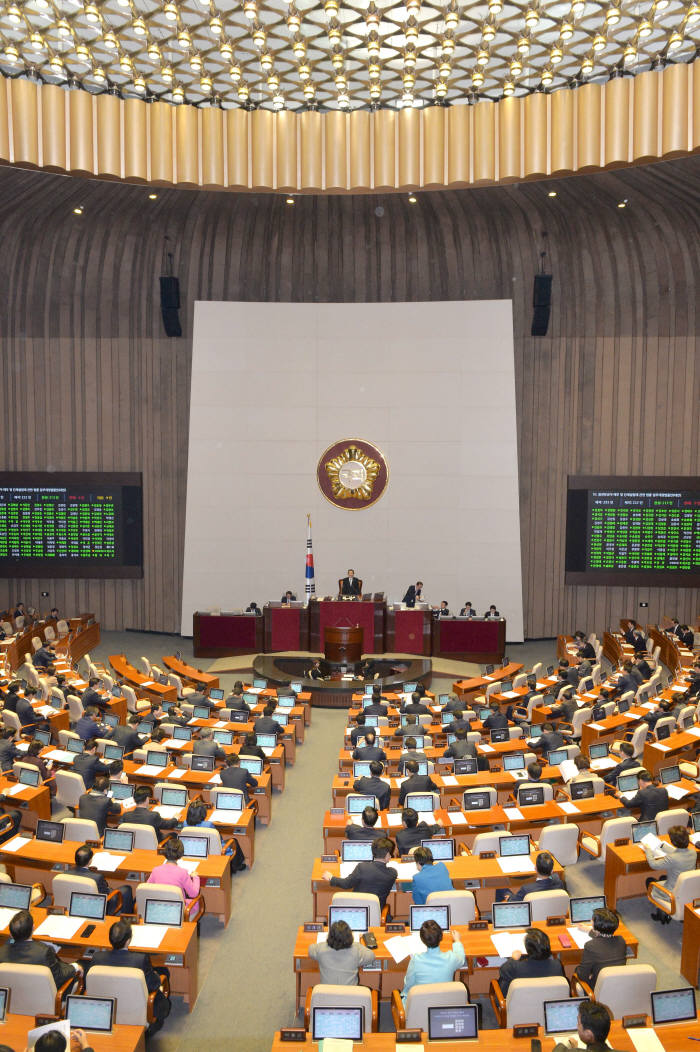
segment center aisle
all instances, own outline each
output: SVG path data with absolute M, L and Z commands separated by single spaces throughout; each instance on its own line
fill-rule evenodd
M 338 742 L 342 737 L 346 711 L 314 709 L 310 731 L 292 769 L 288 769 L 285 791 L 273 799 L 274 820 L 269 827 L 256 826 L 255 870 L 233 877 L 232 915 L 227 930 L 205 917 L 200 943 L 200 992 L 194 1012 L 188 1015 L 177 1001 L 163 1031 L 149 1042 L 149 1052 L 183 1052 L 198 1048 L 212 1050 L 239 1048 L 251 1052 L 269 1052 L 271 1033 L 294 1021 L 294 983 L 291 964 L 298 923 L 311 918 L 310 861 L 320 853 L 323 816 L 329 804 L 329 787 L 337 767 Z

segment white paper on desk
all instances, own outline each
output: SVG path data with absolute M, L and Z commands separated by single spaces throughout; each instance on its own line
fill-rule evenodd
M 362 816 L 357 814 L 346 814 L 348 824 L 360 826 L 363 824 L 362 820 Z
M 591 939 L 591 935 L 586 931 L 584 931 L 574 926 L 566 928 L 571 938 L 578 948 L 582 949 L 585 945 Z
M 386 817 L 387 819 L 387 827 L 398 827 L 402 825 L 402 815 L 394 813 L 388 813 Z M 360 825 L 361 823 L 361 816 L 360 818 Z
M 506 807 L 504 810 L 506 817 L 511 821 L 524 819 L 524 816 L 521 810 L 517 807 Z
M 274 747 L 261 747 L 263 752 L 267 756 L 271 756 L 274 752 Z
M 490 744 L 486 743 L 480 745 L 480 749 L 484 752 L 495 752 L 496 750 Z
M 227 727 L 227 723 L 228 722 L 219 720 L 214 723 L 214 728 L 223 728 Z
M 649 832 L 641 839 L 640 843 L 650 851 L 663 857 L 665 857 L 665 852 L 662 850 L 664 845 L 660 839 L 656 834 Z
M 399 935 L 388 939 L 383 943 L 390 953 L 395 962 L 399 963 L 409 956 L 413 954 L 425 952 L 426 948 L 422 942 L 419 933 L 416 932 L 406 936 Z
M 216 809 L 209 815 L 209 821 L 225 825 L 234 825 L 240 821 L 240 816 L 244 813 L 241 811 L 234 811 L 230 809 Z
M 635 1047 L 636 1052 L 665 1052 L 665 1047 L 659 1038 L 656 1032 L 653 1028 L 631 1028 L 625 1031 L 629 1039 Z
M 0 930 L 5 931 L 8 927 L 10 922 L 17 912 L 20 910 L 16 908 L 6 908 L 0 908 Z
M 74 755 L 66 750 L 57 749 L 53 749 L 44 755 L 44 759 L 55 760 L 64 763 L 71 763 L 72 765 Z
M 625 800 L 628 801 L 632 800 L 636 794 L 636 790 L 632 791 L 626 792 L 620 792 L 620 797 Z
M 608 757 L 603 757 L 601 758 L 590 760 L 590 766 L 593 771 L 611 769 L 617 765 L 614 760 Z
M 681 693 L 685 693 L 688 688 L 686 686 L 682 686 L 672 685 L 670 689 L 672 690 L 670 691 Z
M 643 703 L 641 707 L 649 711 L 654 711 L 657 707 L 655 702 L 648 701 Z
M 547 678 L 547 682 L 552 683 L 557 682 L 557 676 L 553 675 L 548 677 Z
M 641 714 L 637 713 L 627 712 L 625 715 L 627 719 L 634 721 L 641 719 Z
M 510 958 L 515 951 L 525 952 L 524 939 L 524 933 L 499 932 L 491 934 L 491 940 L 499 956 L 503 958 Z
M 30 742 L 26 741 L 25 741 L 15 743 L 15 747 L 16 751 L 25 752 L 28 750 Z
M 85 918 L 67 916 L 56 915 L 48 916 L 35 930 L 35 936 L 46 936 L 50 938 L 65 939 L 70 939 L 74 937 L 79 929 L 85 924 Z
M 416 863 L 412 862 L 403 863 L 399 862 L 392 862 L 387 865 L 397 871 L 397 879 L 405 881 L 406 880 L 412 880 L 418 871 Z
M 5 842 L 2 846 L 2 852 L 16 852 L 31 842 L 32 839 L 19 835 L 14 837 L 9 841 Z
M 53 706 L 47 705 L 40 705 L 36 706 L 34 711 L 44 716 L 48 716 L 55 713 L 57 710 Z
M 20 793 L 25 789 L 30 787 L 23 784 L 17 783 L 8 786 L 2 789 L 2 796 L 14 796 Z
M 113 872 L 117 870 L 126 859 L 127 855 L 115 854 L 105 851 L 96 851 L 91 860 L 91 865 L 103 872 Z
M 541 690 L 545 688 L 546 686 L 546 682 L 544 682 L 536 681 L 535 685 L 537 689 Z
M 696 737 L 700 737 L 700 727 L 694 726 L 684 732 Z
M 443 786 L 455 786 L 459 785 L 458 780 L 455 776 L 451 775 L 446 775 L 442 776 Z
M 183 809 L 180 807 L 169 805 L 157 804 L 153 809 L 165 819 L 169 819 L 178 817 Z
M 501 869 L 504 874 L 513 874 L 530 872 L 535 870 L 535 864 L 529 856 L 508 856 L 504 857 L 498 857 L 497 860 Z
M 509 698 L 515 698 L 520 696 L 518 692 L 510 690 L 502 693 L 502 697 Z
M 189 875 L 191 876 L 196 873 L 199 861 L 195 859 L 180 859 L 177 864 L 188 872 Z
M 177 769 L 170 772 L 167 776 L 166 780 L 179 779 L 183 777 L 188 769 Z
M 700 832 L 691 834 L 689 838 L 691 843 L 695 846 L 700 846 Z
M 494 680 L 493 679 L 494 677 L 490 675 L 485 675 L 481 678 L 488 681 Z
M 663 743 L 656 742 L 654 743 L 653 743 L 656 748 L 662 751 L 669 751 L 669 746 Z
M 169 749 L 182 749 L 186 743 L 184 740 L 171 738 L 165 740 L 162 744 Z
M 578 775 L 578 769 L 574 761 L 570 759 L 568 759 L 559 764 L 558 767 L 563 779 L 567 782 Z
M 208 784 L 218 785 L 222 785 L 220 773 L 215 772 L 209 780 L 208 778 Z
M 164 937 L 169 929 L 167 925 L 151 924 L 142 924 L 133 926 L 132 931 L 132 938 L 130 944 L 130 948 L 156 949 L 160 946 Z
M 517 781 L 527 777 L 527 773 L 524 769 L 519 771 L 514 771 L 508 772 L 511 776 L 514 781 Z
M 352 1052 L 354 1046 L 352 1040 L 339 1038 L 324 1038 L 319 1044 L 319 1052 Z M 350 678 L 355 678 L 351 676 Z
M 142 687 L 146 687 L 155 685 L 155 681 L 151 681 L 147 680 L 145 681 L 141 681 L 140 686 Z
M 264 688 L 254 687 L 246 687 L 245 693 L 250 694 L 260 694 Z
M 598 731 L 604 731 L 602 730 L 606 729 L 599 724 L 595 723 L 591 723 L 587 725 L 592 729 Z
M 680 800 L 687 795 L 687 791 L 681 786 L 673 784 L 667 784 L 666 787 L 669 797 L 675 800 Z
M 339 865 L 340 877 L 344 879 L 352 873 L 358 863 L 357 861 L 341 861 Z
M 49 1032 L 56 1030 L 65 1038 L 66 1046 L 70 1048 L 70 1021 L 67 1019 L 54 1022 L 29 1030 L 27 1037 L 27 1048 L 32 1051 L 40 1037 Z
M 584 695 L 584 697 L 594 700 L 596 700 L 598 696 L 594 693 L 586 692 Z
M 163 772 L 164 768 L 154 765 L 145 764 L 136 769 L 135 773 L 140 775 L 151 776 L 157 775 Z

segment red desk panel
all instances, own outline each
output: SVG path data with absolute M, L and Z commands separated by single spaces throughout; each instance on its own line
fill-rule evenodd
M 264 649 L 266 653 L 285 651 L 307 651 L 309 647 L 309 618 L 308 609 L 300 606 L 294 607 L 284 606 L 280 604 L 267 604 L 264 608 Z
M 383 601 L 377 600 L 343 601 L 330 599 L 313 601 L 310 608 L 310 650 L 315 651 L 323 651 L 324 631 L 326 627 L 354 627 L 359 626 L 363 628 L 363 653 L 380 653 L 384 651 L 384 617 L 385 605 Z
M 434 656 L 453 656 L 484 663 L 495 663 L 501 661 L 505 650 L 505 620 L 492 621 L 479 619 L 457 618 L 440 618 L 433 622 L 433 639 L 432 652 Z
M 250 614 L 225 614 L 217 615 L 194 613 L 193 618 L 193 651 L 195 657 L 219 656 L 240 653 L 249 653 L 258 652 L 262 649 L 263 621 L 262 617 Z

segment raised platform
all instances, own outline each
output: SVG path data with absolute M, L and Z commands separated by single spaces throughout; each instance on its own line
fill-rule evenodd
M 254 658 L 253 667 L 255 674 L 266 679 L 274 687 L 286 686 L 295 681 L 302 681 L 305 691 L 311 691 L 313 706 L 331 708 L 350 708 L 353 693 L 363 692 L 366 681 L 362 679 L 343 679 L 315 680 L 305 677 L 312 661 L 309 657 L 259 654 Z M 382 691 L 398 691 L 405 682 L 421 682 L 429 686 L 432 673 L 432 662 L 426 659 L 404 658 L 391 659 L 384 657 L 373 658 L 374 665 L 373 670 L 378 677 L 368 682 L 381 685 Z

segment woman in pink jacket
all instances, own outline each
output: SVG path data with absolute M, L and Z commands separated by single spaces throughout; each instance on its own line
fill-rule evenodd
M 178 864 L 184 853 L 184 849 L 181 839 L 172 836 L 164 845 L 165 862 L 154 868 L 148 879 L 148 883 L 165 884 L 180 887 L 185 897 L 186 907 L 199 895 L 200 887 L 200 881 L 198 875 L 190 875 L 184 867 Z M 196 919 L 197 913 L 195 913 L 188 919 L 192 920 Z

